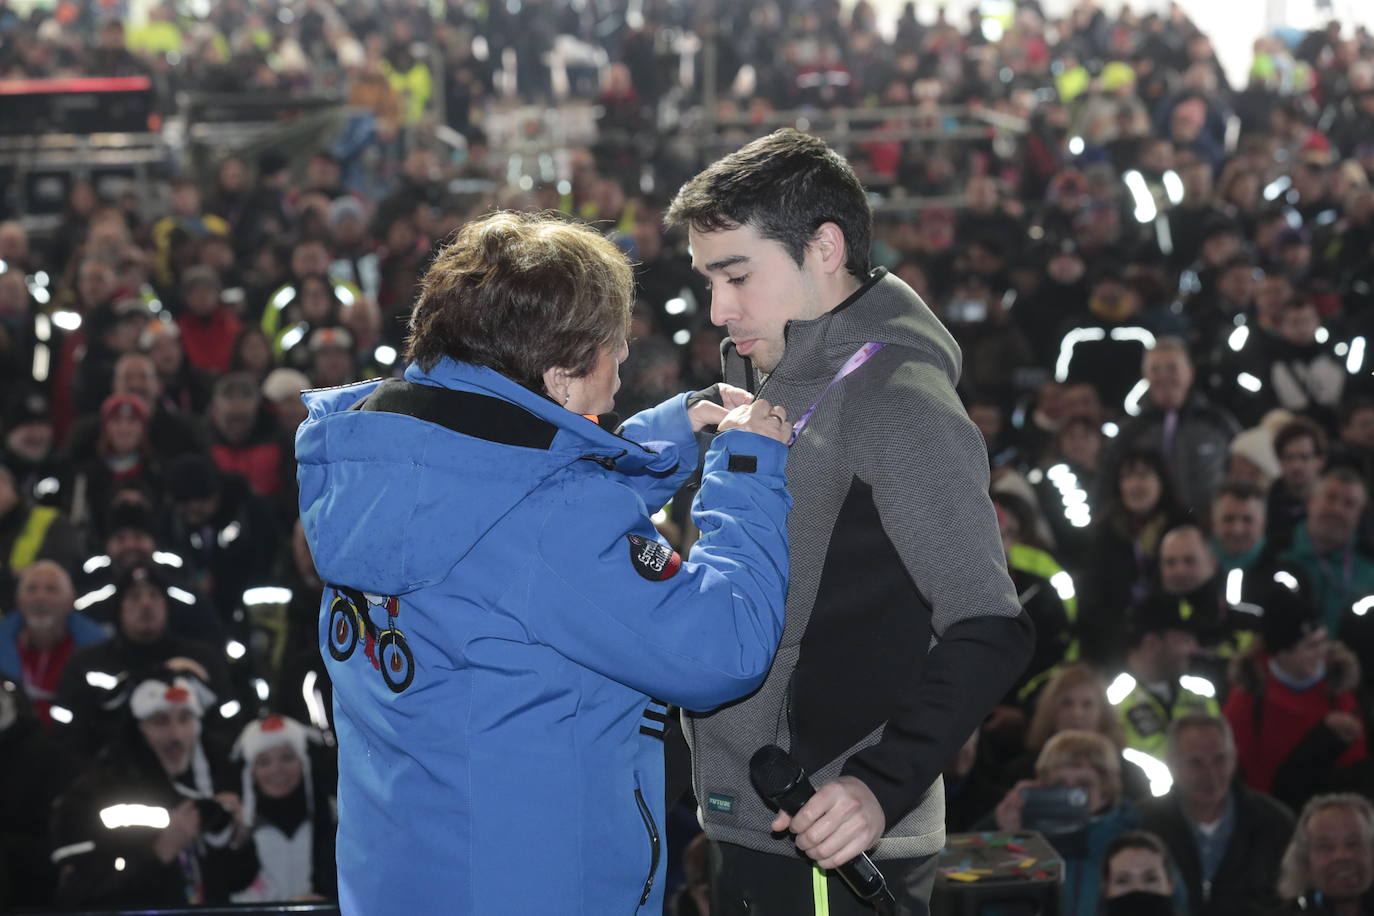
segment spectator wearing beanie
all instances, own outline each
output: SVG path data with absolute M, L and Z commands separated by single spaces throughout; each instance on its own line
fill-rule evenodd
M 358 380 L 358 370 L 354 347 L 354 339 L 347 329 L 340 327 L 326 327 L 313 330 L 302 347 L 308 354 L 308 371 L 314 387 L 323 388 L 340 386 Z
M 49 399 L 38 389 L 30 387 L 5 393 L 0 420 L 5 435 L 0 442 L 0 467 L 8 468 L 13 476 L 13 484 L 21 499 L 43 505 L 54 506 L 60 504 L 60 459 L 55 447 L 55 439 Z
M 195 266 L 186 270 L 181 281 L 183 311 L 177 321 L 186 358 L 192 366 L 218 375 L 229 370 L 233 344 L 243 324 L 221 300 L 221 286 L 219 277 L 213 268 L 205 266 Z
M 76 607 L 112 632 L 119 615 L 118 584 L 135 566 L 148 565 L 156 568 L 160 579 L 175 587 L 177 598 L 171 607 L 169 629 L 172 634 L 214 645 L 224 645 L 224 627 L 207 598 L 197 592 L 195 585 L 185 570 L 185 560 L 155 540 L 156 525 L 152 510 L 144 503 L 124 494 L 107 510 L 102 527 L 104 531 L 103 551 L 85 559 L 78 574 Z
M 243 592 L 252 586 L 265 584 L 272 565 L 276 543 L 270 506 L 250 489 L 246 480 L 239 475 L 222 473 L 211 457 L 204 455 L 186 455 L 174 460 L 167 468 L 167 491 L 170 505 L 162 516 L 159 541 L 183 560 L 182 573 L 190 578 L 200 592 L 208 595 L 222 615 L 240 606 Z
M 1328 791 L 1354 778 L 1361 771 L 1349 769 L 1367 759 L 1364 726 L 1355 692 L 1361 674 L 1357 660 L 1344 646 L 1331 640 L 1310 600 L 1282 585 L 1274 584 L 1261 596 L 1263 648 L 1237 658 L 1232 669 L 1232 688 L 1223 711 L 1233 730 L 1242 777 L 1251 788 L 1274 795 L 1296 810 L 1315 792 Z
M 1186 602 L 1172 596 L 1157 594 L 1148 597 L 1133 608 L 1127 618 L 1128 648 L 1123 672 L 1113 680 L 1108 690 L 1108 698 L 1116 710 L 1124 735 L 1126 746 L 1160 760 L 1164 759 L 1169 722 L 1190 713 L 1217 714 L 1216 686 L 1198 677 L 1188 675 L 1192 658 L 1198 651 L 1200 634 L 1206 632 L 1206 624 L 1190 611 Z
M 334 843 L 336 825 L 331 772 L 319 773 L 319 734 L 293 719 L 277 714 L 249 723 L 235 743 L 234 757 L 241 765 L 244 820 L 254 839 L 262 869 L 248 887 L 232 896 L 235 902 L 268 902 L 311 898 L 334 899 L 337 895 Z
M 58 684 L 51 717 L 61 725 L 68 745 L 90 755 L 98 751 L 115 735 L 112 727 L 117 721 L 106 710 L 123 680 L 141 671 L 179 659 L 201 674 L 220 704 L 230 699 L 228 674 L 223 647 L 173 635 L 169 628 L 170 615 L 179 598 L 156 564 L 146 564 L 133 567 L 119 579 L 114 597 L 117 607 L 114 635 L 109 639 L 74 652 Z
M 168 401 L 160 372 L 154 359 L 143 353 L 126 353 L 116 361 L 113 373 L 113 394 L 138 396 L 149 408 L 148 439 L 153 454 L 162 461 L 181 454 L 208 450 L 208 434 L 201 419 L 193 412 L 185 412 Z M 80 460 L 94 455 L 100 434 L 101 419 L 98 412 L 79 419 L 73 426 L 64 444 L 67 456 L 73 460 Z M 175 325 L 167 324 L 166 328 L 175 331 Z
M 124 709 L 110 711 L 112 740 L 108 748 L 59 800 L 54 812 L 53 859 L 59 870 L 57 902 L 67 908 L 185 907 L 189 904 L 228 903 L 230 894 L 246 886 L 258 870 L 257 854 L 243 822 L 236 775 L 223 745 L 208 726 L 217 715 L 214 695 L 192 674 L 168 665 L 140 672 L 129 680 Z M 166 819 L 155 822 L 147 818 L 156 810 Z
M 255 492 L 284 506 L 294 503 L 294 464 L 290 446 L 263 405 L 258 383 L 246 373 L 232 373 L 221 378 L 216 384 L 210 408 L 210 420 L 213 442 L 211 453 L 222 471 L 244 475 Z
M 1261 425 L 1243 431 L 1232 440 L 1229 450 L 1230 458 L 1227 475 L 1228 481 L 1244 482 L 1259 488 L 1264 499 L 1274 480 L 1279 477 L 1281 470 L 1275 450 L 1273 432 Z
M 75 570 L 81 558 L 81 540 L 79 534 L 60 511 L 52 507 L 35 504 L 29 496 L 20 490 L 14 474 L 4 463 L 0 463 L 0 608 L 13 608 L 12 598 L 17 580 L 24 570 L 40 559 L 54 560 L 65 569 Z
M 113 394 L 106 399 L 100 410 L 100 431 L 93 457 L 77 464 L 70 469 L 67 483 L 63 487 L 70 519 L 76 525 L 94 529 L 102 508 L 111 502 L 116 491 L 126 487 L 137 487 L 155 495 L 161 491 L 161 478 L 148 439 L 150 413 L 148 404 L 141 398 L 127 394 Z
M 288 368 L 278 368 L 269 373 L 261 385 L 263 398 L 276 419 L 282 431 L 293 439 L 298 425 L 309 415 L 301 394 L 312 386 L 311 380 L 302 372 Z

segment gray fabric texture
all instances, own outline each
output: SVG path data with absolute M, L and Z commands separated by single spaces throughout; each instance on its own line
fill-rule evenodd
M 765 682 L 753 695 L 710 713 L 684 715 L 684 731 L 693 753 L 693 780 L 704 830 L 713 839 L 782 855 L 795 855 L 791 837 L 774 838 L 768 827 L 774 815 L 749 784 L 748 759 L 764 743 L 789 747 L 788 698 L 790 683 L 817 596 L 837 514 L 855 477 L 870 486 L 883 529 L 925 604 L 911 607 L 911 614 L 930 614 L 931 643 L 912 652 L 930 652 L 952 625 L 982 617 L 1018 618 L 1022 612 L 1008 574 L 988 489 L 987 449 L 955 393 L 961 356 L 954 340 L 916 293 L 895 277 L 875 271 L 875 278 L 842 306 L 818 319 L 788 323 L 784 358 L 757 392 L 797 418 L 817 399 L 845 360 L 867 341 L 883 342 L 887 346 L 827 393 L 788 457 L 788 477 L 795 504 L 789 519 L 792 558 L 786 622 L 780 648 Z M 875 858 L 908 858 L 936 853 L 944 842 L 943 788 L 938 775 L 946 760 L 930 761 L 927 785 L 914 788 L 872 853 Z M 895 738 L 884 725 L 810 776 L 817 786 L 855 769 L 865 752 Z M 1000 670 L 977 672 L 992 692 L 1009 688 L 1029 657 L 1029 648 L 1010 643 Z M 746 386 L 750 368 L 726 343 L 726 382 Z M 973 723 L 962 735 L 942 739 L 956 749 L 988 709 L 966 709 L 951 718 Z M 845 676 L 862 680 L 866 672 L 854 669 Z M 925 662 L 913 654 L 914 667 Z

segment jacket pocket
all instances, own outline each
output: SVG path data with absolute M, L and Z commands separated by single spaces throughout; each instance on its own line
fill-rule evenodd
M 653 889 L 653 885 L 661 853 L 661 838 L 651 810 L 644 798 L 641 789 L 637 787 L 634 791 L 635 801 L 645 828 L 650 849 L 650 865 L 636 909 L 643 906 L 649 899 Z

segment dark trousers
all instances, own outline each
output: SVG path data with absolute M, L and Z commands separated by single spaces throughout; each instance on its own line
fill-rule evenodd
M 819 909 L 816 904 L 817 889 L 811 860 L 799 854 L 794 857 L 760 852 L 733 844 L 711 842 L 711 916 L 810 916 L 826 912 L 832 916 L 872 916 L 874 909 L 859 899 L 833 869 L 824 873 L 828 911 Z M 936 871 L 936 856 L 911 859 L 887 859 L 876 863 L 898 903 L 897 912 L 900 916 L 929 916 L 929 901 Z

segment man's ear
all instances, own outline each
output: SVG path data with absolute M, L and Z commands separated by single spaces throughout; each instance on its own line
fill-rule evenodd
M 821 224 L 812 236 L 810 248 L 816 255 L 825 274 L 833 274 L 846 269 L 847 255 L 847 246 L 843 231 L 836 223 L 827 221 Z
M 570 386 L 573 376 L 571 372 L 565 368 L 553 367 L 546 370 L 543 376 L 544 388 L 549 397 L 561 405 L 565 405 L 570 397 Z

